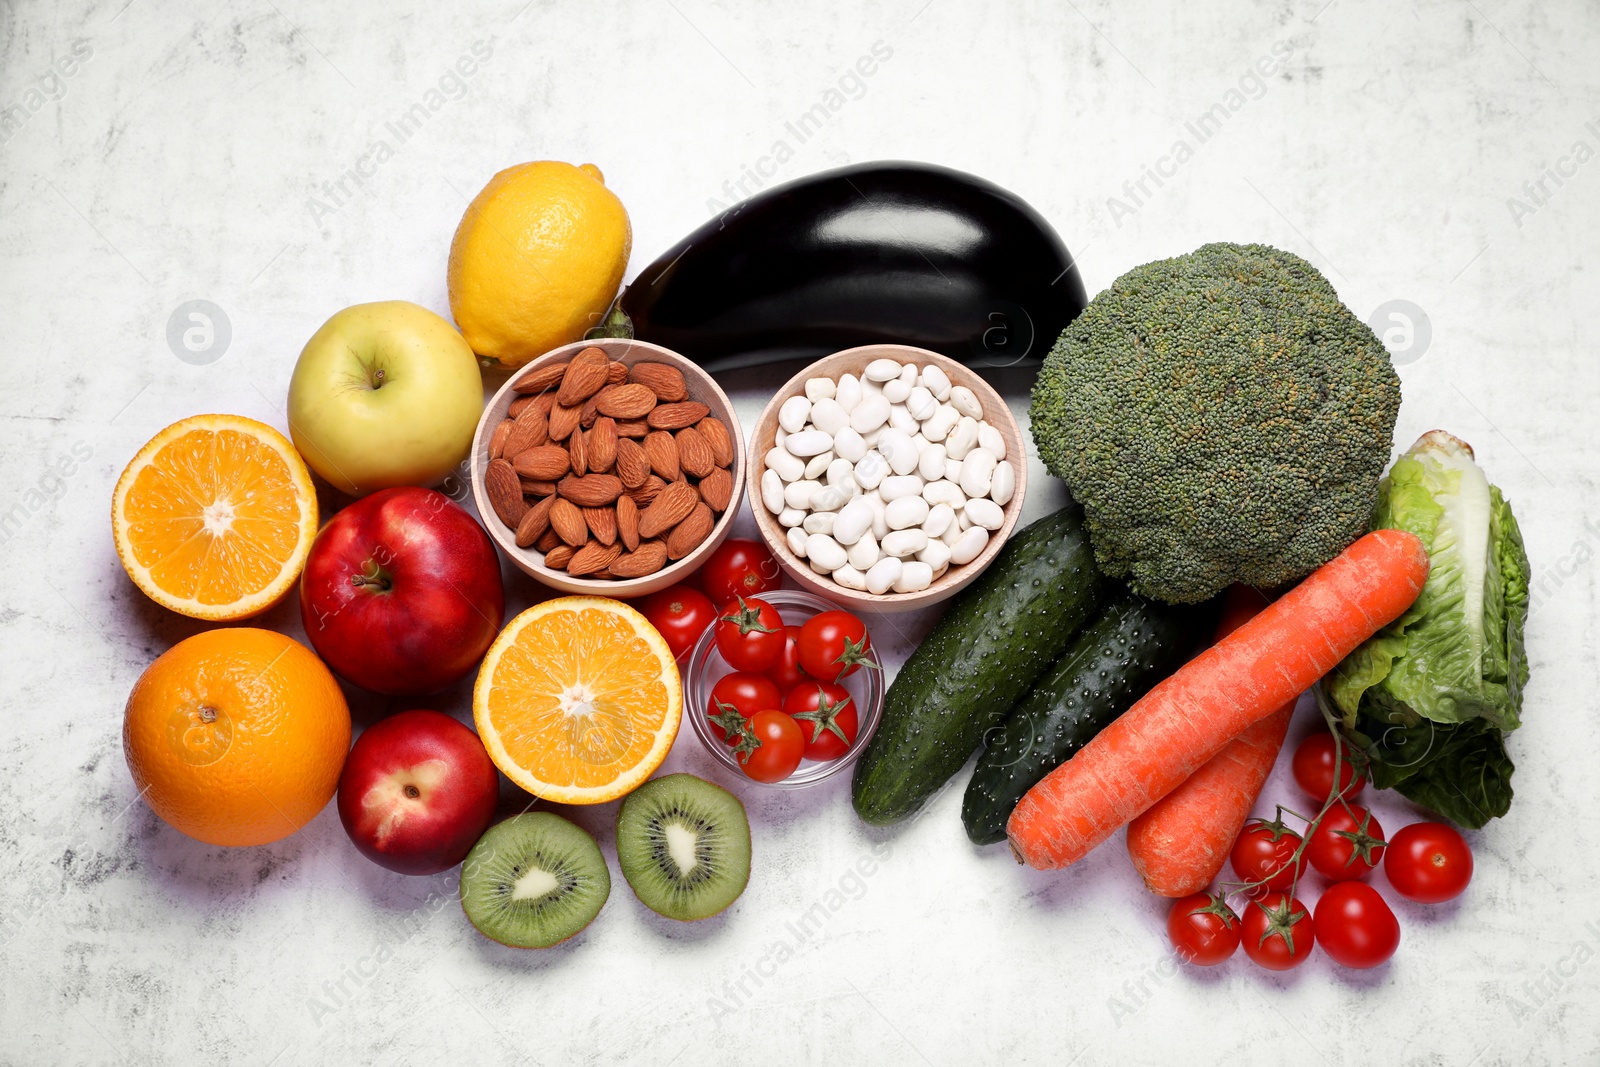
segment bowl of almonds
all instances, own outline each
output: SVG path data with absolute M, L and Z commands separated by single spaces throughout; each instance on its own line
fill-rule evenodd
M 729 399 L 708 374 L 678 354 L 650 343 L 625 339 L 601 339 L 560 346 L 519 369 L 491 399 L 477 430 L 470 462 L 475 504 L 492 538 L 519 568 L 546 585 L 564 592 L 622 597 L 642 596 L 672 584 L 696 569 L 726 537 L 743 495 L 746 460 L 742 434 Z

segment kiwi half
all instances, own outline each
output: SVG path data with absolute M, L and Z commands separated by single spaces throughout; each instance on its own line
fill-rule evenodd
M 618 857 L 624 876 L 640 901 L 664 917 L 687 921 L 707 918 L 721 912 L 739 897 L 748 883 L 751 854 L 750 828 L 744 806 L 733 794 L 697 776 L 680 772 L 651 780 L 628 796 L 621 805 L 616 830 Z
M 518 948 L 545 948 L 560 943 L 580 932 L 598 915 L 609 894 L 611 877 L 594 837 L 567 820 L 547 811 L 517 815 L 490 828 L 471 850 L 461 866 L 460 896 L 467 918 L 480 933 L 500 943 Z

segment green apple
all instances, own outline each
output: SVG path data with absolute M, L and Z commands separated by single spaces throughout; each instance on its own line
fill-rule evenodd
M 464 338 L 449 322 L 427 309 L 404 300 L 354 305 L 334 314 L 307 342 L 297 362 L 288 391 L 288 419 L 293 442 L 312 469 L 341 491 L 360 496 L 382 488 L 405 485 L 431 486 L 449 475 L 467 455 L 484 405 L 479 363 Z

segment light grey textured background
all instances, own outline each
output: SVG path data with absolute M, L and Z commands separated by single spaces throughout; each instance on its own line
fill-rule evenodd
M 426 5 L 70 0 L 0 4 L 0 470 L 0 693 L 0 1061 L 8 1063 L 400 1063 L 1003 1062 L 1595 1063 L 1600 1046 L 1596 824 L 1596 437 L 1600 160 L 1600 9 L 1583 0 L 1351 0 L 1178 5 L 1089 1 L 1006 6 L 911 0 L 786 8 L 664 0 L 605 5 L 519 1 Z M 444 312 L 445 250 L 464 203 L 498 168 L 538 157 L 597 163 L 632 213 L 636 270 L 740 191 L 838 164 L 894 156 L 935 161 L 983 174 L 1034 202 L 1079 255 L 1091 293 L 1132 265 L 1219 239 L 1269 241 L 1309 258 L 1363 317 L 1394 299 L 1426 311 L 1432 344 L 1406 355 L 1399 445 L 1438 425 L 1467 438 L 1518 509 L 1539 584 L 1528 637 L 1532 671 L 1511 816 L 1473 837 L 1479 871 L 1467 897 L 1444 908 L 1398 907 L 1405 938 L 1395 961 L 1372 974 L 1341 973 L 1323 958 L 1280 978 L 1235 961 L 1213 973 L 1176 972 L 1164 955 L 1163 905 L 1140 890 L 1117 840 L 1066 873 L 1037 874 L 965 841 L 952 788 L 916 824 L 879 836 L 856 824 L 843 780 L 800 797 L 743 790 L 755 827 L 756 868 L 748 894 L 725 917 L 690 928 L 655 918 L 618 887 L 598 922 L 574 944 L 522 955 L 479 939 L 454 905 L 454 875 L 411 880 L 376 869 L 350 848 L 331 808 L 290 841 L 238 852 L 204 847 L 170 830 L 137 801 L 120 753 L 120 705 L 148 661 L 200 626 L 152 607 L 119 570 L 107 527 L 109 490 L 128 457 L 158 428 L 197 411 L 236 411 L 283 426 L 282 398 L 300 345 L 331 312 L 354 301 L 407 297 Z M 165 338 L 170 314 L 196 298 L 224 309 L 230 347 L 204 366 L 176 359 Z M 838 89 L 826 125 L 802 144 L 784 126 Z M 777 378 L 755 372 L 735 380 L 747 421 Z M 929 620 L 877 626 L 894 663 Z M 403 144 L 385 126 L 417 103 L 439 105 Z M 713 773 L 686 730 L 667 767 Z M 612 858 L 609 808 L 576 813 Z M 890 53 L 869 79 L 845 76 L 876 44 Z M 476 46 L 490 54 L 469 79 L 445 77 Z M 1391 829 L 1416 813 L 1387 799 L 1376 810 Z M 300 636 L 297 613 L 284 607 L 264 620 Z M 537 595 L 520 576 L 510 584 L 513 609 Z M 1211 111 L 1215 129 L 1203 142 L 1186 126 Z M 388 706 L 355 698 L 363 724 Z M 442 705 L 465 713 L 464 687 Z

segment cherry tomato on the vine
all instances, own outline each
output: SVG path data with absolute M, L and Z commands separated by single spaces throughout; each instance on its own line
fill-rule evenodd
M 714 632 L 717 649 L 730 666 L 739 671 L 762 672 L 776 664 L 784 649 L 784 623 L 777 609 L 764 600 L 739 597 L 725 606 L 718 617 Z
M 1280 819 L 1270 820 L 1255 819 L 1248 823 L 1235 842 L 1230 853 L 1231 866 L 1242 883 L 1254 883 L 1244 890 L 1247 896 L 1258 897 L 1270 891 L 1285 891 L 1297 880 L 1298 866 L 1294 861 L 1294 855 L 1302 840 L 1299 834 L 1287 828 Z
M 1399 945 L 1401 930 L 1394 914 L 1377 890 L 1366 883 L 1347 881 L 1328 886 L 1315 906 L 1314 921 L 1316 940 L 1336 962 L 1346 967 L 1361 969 L 1378 966 L 1392 957 Z
M 805 743 L 800 727 L 789 715 L 777 710 L 763 710 L 749 720 L 749 735 L 736 748 L 738 759 L 747 776 L 760 782 L 773 783 L 789 777 L 800 764 Z
M 781 704 L 781 697 L 775 684 L 765 675 L 742 672 L 734 672 L 721 677 L 713 687 L 707 712 L 716 733 L 729 744 L 737 743 L 744 724 L 728 717 L 730 711 L 741 720 L 748 720 L 760 711 L 778 709 Z
M 728 539 L 721 544 L 699 571 L 702 588 L 715 604 L 729 603 L 740 597 L 752 597 L 781 586 L 782 574 L 775 557 L 762 542 L 745 539 Z
M 800 663 L 807 673 L 819 680 L 835 683 L 854 673 L 862 666 L 878 668 L 872 654 L 872 645 L 864 623 L 851 613 L 837 609 L 820 613 L 805 622 L 801 629 L 799 649 Z
M 1247 902 L 1242 920 L 1241 942 L 1248 957 L 1258 965 L 1271 970 L 1288 970 L 1299 966 L 1311 955 L 1317 939 L 1312 914 L 1299 899 L 1280 892 L 1271 892 L 1260 899 Z
M 838 684 L 812 681 L 795 687 L 785 699 L 782 709 L 800 725 L 806 743 L 804 757 L 816 761 L 828 761 L 841 757 L 855 741 L 859 727 L 857 710 L 850 693 Z
M 1419 822 L 1402 827 L 1389 842 L 1383 861 L 1385 872 L 1392 887 L 1403 897 L 1421 903 L 1440 903 L 1457 897 L 1469 884 L 1473 871 L 1473 857 L 1469 846 L 1460 833 L 1448 825 L 1437 822 Z
M 1365 786 L 1365 775 L 1358 765 L 1359 758 L 1350 744 L 1337 738 L 1330 732 L 1324 731 L 1307 737 L 1295 750 L 1292 759 L 1292 773 L 1299 787 L 1318 802 L 1326 801 L 1333 791 L 1334 768 L 1337 756 L 1343 798 L 1347 800 L 1359 794 Z
M 1374 869 L 1382 859 L 1386 846 L 1381 825 L 1365 808 L 1353 805 L 1336 804 L 1323 815 L 1311 836 L 1307 848 L 1307 858 L 1314 869 L 1331 881 L 1357 880 L 1364 877 Z
M 638 609 L 663 637 L 675 658 L 680 659 L 693 648 L 703 632 L 716 618 L 716 610 L 712 601 L 699 591 L 681 583 L 659 591 L 638 602 Z
M 781 694 L 785 696 L 798 685 L 811 679 L 800 665 L 798 650 L 799 644 L 800 627 L 795 625 L 786 625 L 784 629 L 785 644 L 777 662 L 766 670 L 766 676 L 772 680 Z
M 1221 896 L 1208 893 L 1197 893 L 1175 901 L 1169 913 L 1167 924 L 1169 938 L 1176 953 L 1184 962 L 1200 966 L 1213 966 L 1231 957 L 1240 945 L 1242 922 Z

